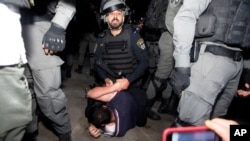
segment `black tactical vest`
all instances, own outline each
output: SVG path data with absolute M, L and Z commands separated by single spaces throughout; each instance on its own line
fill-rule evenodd
M 135 56 L 134 55 L 131 45 L 131 41 L 132 27 L 127 25 L 125 25 L 121 33 L 115 37 L 107 30 L 106 32 L 106 36 L 103 37 L 101 45 L 104 53 L 103 60 L 108 66 L 112 71 L 121 76 L 126 76 L 126 74 L 132 73 L 137 64 L 137 60 Z
M 210 41 L 214 42 L 227 44 L 228 46 L 235 47 L 250 48 L 250 0 L 213 0 L 207 9 L 200 17 L 198 20 L 196 28 L 196 37 L 198 37 L 200 41 Z

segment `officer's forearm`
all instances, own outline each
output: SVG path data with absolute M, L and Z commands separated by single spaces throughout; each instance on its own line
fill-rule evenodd
M 52 22 L 57 24 L 64 28 L 65 29 L 66 29 L 69 23 L 72 19 L 76 12 L 75 4 L 75 0 L 60 0 L 57 6 L 56 11 L 56 15 L 53 17 Z
M 105 95 L 112 94 L 112 93 L 117 91 L 116 87 L 113 86 L 115 85 L 109 85 L 111 86 L 100 87 L 96 87 L 92 89 L 89 90 L 87 94 L 88 97 L 91 98 L 96 99 Z

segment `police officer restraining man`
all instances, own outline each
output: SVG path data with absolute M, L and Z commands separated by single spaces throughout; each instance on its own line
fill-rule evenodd
M 88 119 L 89 125 L 88 130 L 89 128 L 89 134 L 94 137 L 99 137 L 102 133 L 103 130 L 103 134 L 108 135 L 112 137 L 123 137 L 126 133 L 129 130 L 133 128 L 137 125 L 137 120 L 140 125 L 140 119 L 136 119 L 140 116 L 137 116 L 137 106 L 135 101 L 131 94 L 126 91 L 121 91 L 117 92 L 117 88 L 121 87 L 119 86 L 119 82 L 117 82 L 113 84 L 112 85 L 108 84 L 105 86 L 98 86 L 94 88 L 89 90 L 87 94 L 88 98 L 91 99 L 97 100 L 100 102 L 97 104 L 93 105 L 90 107 L 86 108 L 86 116 Z
M 65 31 L 70 21 L 73 17 L 75 13 L 75 0 L 34 0 L 35 6 L 27 11 L 23 10 L 22 13 L 23 34 L 25 46 L 27 54 L 28 63 L 31 69 L 31 73 L 34 79 L 34 90 L 37 102 L 40 110 L 51 122 L 52 127 L 53 127 L 58 135 L 60 141 L 67 141 L 71 140 L 71 128 L 70 119 L 67 111 L 66 110 L 66 104 L 67 100 L 64 93 L 60 88 L 61 82 L 61 76 L 60 67 L 63 63 L 60 57 L 56 55 L 56 52 L 62 51 L 65 47 Z M 27 131 L 29 133 L 34 133 L 37 129 L 37 123 L 34 117 L 34 124 L 31 124 Z
M 141 88 L 141 77 L 147 69 L 148 65 L 148 57 L 144 43 L 144 42 L 137 30 L 130 25 L 124 24 L 125 16 L 127 13 L 126 4 L 121 0 L 108 0 L 103 4 L 101 9 L 103 16 L 104 21 L 107 23 L 108 27 L 104 32 L 100 34 L 97 40 L 97 46 L 96 51 L 94 56 L 95 60 L 95 68 L 103 84 L 109 84 L 113 81 L 119 81 L 121 84 L 119 89 L 120 91 L 125 90 L 129 92 L 134 97 L 137 104 L 138 110 L 140 117 L 137 119 L 141 119 L 140 125 L 143 126 L 145 125 L 147 120 L 146 113 L 146 93 Z
M 250 11 L 248 10 L 250 7 L 250 1 L 242 0 L 184 0 L 183 4 L 179 10 L 174 20 L 174 32 L 173 39 L 175 48 L 174 53 L 175 65 L 174 72 L 172 73 L 170 82 L 175 92 L 182 95 L 178 106 L 179 116 L 176 123 L 183 125 L 187 124 L 198 125 L 204 125 L 205 120 L 210 119 L 211 117 L 220 117 L 225 115 L 237 89 L 243 65 L 242 56 L 242 48 L 250 48 L 250 33 L 247 29 L 250 24 Z M 198 59 L 190 63 L 190 52 L 194 38 L 200 48 Z

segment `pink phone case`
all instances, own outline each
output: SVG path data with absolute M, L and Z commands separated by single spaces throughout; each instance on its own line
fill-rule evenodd
M 210 130 L 205 126 L 191 126 L 187 127 L 181 127 L 167 128 L 163 131 L 162 136 L 162 141 L 167 141 L 167 137 L 168 135 L 173 133 L 176 132 L 180 133 L 194 131 L 203 131 Z

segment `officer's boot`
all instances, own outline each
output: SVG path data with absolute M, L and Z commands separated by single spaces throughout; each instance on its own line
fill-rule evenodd
M 78 68 L 76 69 L 75 70 L 76 73 L 82 74 L 83 65 L 78 65 Z
M 171 106 L 173 108 L 170 108 L 170 110 L 169 114 L 173 115 L 174 116 L 178 116 L 178 112 L 177 109 L 179 102 L 180 98 L 179 95 L 175 95 L 173 91 L 172 94 L 171 98 L 170 102 L 171 100 L 171 105 L 169 107 Z
M 67 65 L 66 72 L 66 76 L 67 78 L 71 78 L 71 75 L 72 65 L 68 66 Z
M 71 141 L 71 132 L 66 132 L 68 133 L 60 134 L 59 135 L 59 141 Z
M 147 113 L 147 117 L 153 120 L 160 120 L 161 119 L 160 115 L 158 115 L 154 110 L 153 112 L 152 107 L 153 105 L 155 100 L 153 99 L 147 99 L 146 109 Z
M 158 112 L 164 114 L 168 113 L 169 111 L 168 107 L 169 109 L 169 105 L 170 99 L 168 98 L 162 98 L 161 103 L 158 109 Z

